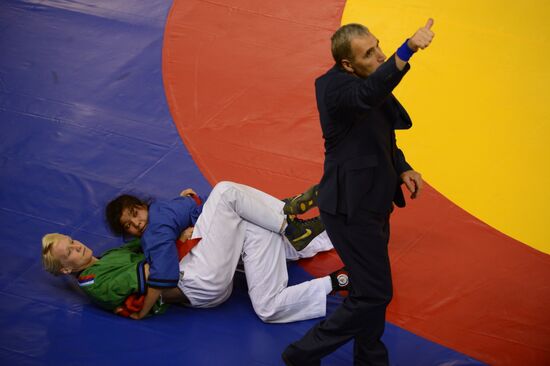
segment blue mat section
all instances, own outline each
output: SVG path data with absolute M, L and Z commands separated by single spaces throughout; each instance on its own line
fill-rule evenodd
M 159 198 L 175 197 L 183 188 L 192 187 L 200 194 L 208 193 L 210 188 L 183 145 L 170 117 L 164 96 L 160 66 L 163 30 L 170 2 L 157 0 L 61 1 L 4 1 L 0 4 L 0 256 L 3 260 L 0 272 L 0 365 L 121 365 L 149 363 L 168 365 L 281 365 L 279 354 L 289 342 L 300 337 L 315 321 L 278 325 L 263 324 L 254 313 L 247 295 L 243 274 L 237 274 L 234 295 L 222 306 L 208 311 L 173 307 L 164 315 L 141 321 L 134 321 L 114 316 L 91 305 L 70 278 L 56 278 L 42 271 L 40 260 L 40 239 L 46 232 L 62 232 L 80 239 L 99 253 L 121 243 L 107 232 L 103 219 L 104 204 L 121 192 L 129 191 Z M 389 324 L 384 338 L 390 349 L 393 365 L 478 365 L 482 364 Z M 349 343 L 325 360 L 324 365 L 352 365 L 352 351 Z M 291 281 L 297 282 L 310 278 L 298 265 L 290 266 Z M 329 297 L 329 312 L 339 304 L 341 298 Z

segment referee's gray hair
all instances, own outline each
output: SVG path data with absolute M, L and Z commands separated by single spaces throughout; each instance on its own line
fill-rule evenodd
M 344 59 L 352 60 L 353 56 L 351 49 L 351 42 L 353 38 L 357 37 L 366 36 L 370 34 L 368 28 L 361 24 L 355 23 L 351 23 L 341 27 L 332 35 L 331 40 L 331 47 L 332 55 L 337 65 L 341 65 L 341 61 Z

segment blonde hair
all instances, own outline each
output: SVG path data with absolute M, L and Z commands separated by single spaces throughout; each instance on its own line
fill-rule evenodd
M 52 248 L 57 242 L 66 236 L 58 233 L 50 233 L 43 236 L 42 241 L 42 261 L 44 269 L 49 272 L 55 275 L 61 274 L 61 268 L 63 267 L 59 259 L 54 257 L 52 253 Z

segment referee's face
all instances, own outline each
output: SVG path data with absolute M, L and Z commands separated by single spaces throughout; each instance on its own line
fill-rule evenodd
M 120 223 L 126 233 L 135 237 L 141 237 L 143 233 L 147 227 L 148 219 L 148 208 L 145 206 L 134 206 L 132 207 L 128 207 L 123 209 L 120 219 Z
M 347 71 L 359 77 L 364 78 L 368 77 L 371 74 L 387 59 L 380 47 L 378 39 L 373 34 L 367 34 L 369 35 L 356 37 L 351 40 L 351 50 L 353 55 L 352 60 L 347 60 L 347 68 L 343 60 L 344 67 Z

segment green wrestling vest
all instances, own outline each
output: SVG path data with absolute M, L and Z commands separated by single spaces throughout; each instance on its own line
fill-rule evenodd
M 139 239 L 135 239 L 123 246 L 106 251 L 97 262 L 83 271 L 78 276 L 78 283 L 81 289 L 91 298 L 94 303 L 107 310 L 112 311 L 123 304 L 127 297 L 133 294 L 143 295 L 146 291 L 144 267 L 145 262 L 145 258 L 141 250 Z M 148 315 L 163 313 L 168 306 L 159 299 Z

